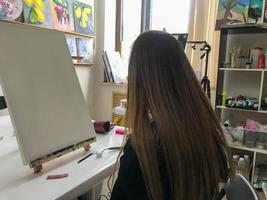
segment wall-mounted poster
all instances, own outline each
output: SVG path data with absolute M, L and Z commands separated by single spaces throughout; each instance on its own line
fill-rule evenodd
M 84 34 L 93 35 L 94 33 L 94 11 L 93 13 L 94 8 L 93 4 L 87 4 L 79 1 L 75 1 L 74 4 L 74 12 L 75 28 L 76 32 L 82 33 Z M 90 3 L 89 0 L 88 3 Z
M 34 24 L 46 27 L 52 27 L 52 20 L 50 4 L 50 0 L 24 0 L 23 10 L 24 18 L 24 22 L 32 24 Z
M 52 24 L 53 28 L 61 30 L 70 31 L 74 31 L 73 12 L 73 1 L 71 0 L 51 0 L 52 19 Z
M 219 30 L 220 29 L 222 25 L 244 24 L 247 22 L 249 5 L 250 1 L 248 0 L 219 0 L 218 10 L 217 15 L 216 25 L 215 30 Z
M 247 23 L 262 23 L 263 21 L 264 10 L 263 6 L 264 1 L 262 0 L 250 0 L 250 3 L 248 13 L 248 19 Z
M 81 57 L 83 57 L 83 59 L 79 62 L 83 63 L 87 63 L 92 64 L 93 62 L 94 51 L 93 48 L 93 39 L 89 39 L 77 38 L 77 55 Z
M 7 20 L 14 20 L 18 18 L 21 15 L 22 11 L 22 1 L 20 0 L 0 0 L 0 19 Z
M 74 36 L 66 36 L 66 40 L 70 53 L 71 56 L 77 56 L 77 52 L 76 39 Z

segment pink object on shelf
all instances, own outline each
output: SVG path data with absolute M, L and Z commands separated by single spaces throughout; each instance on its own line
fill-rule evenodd
M 121 128 L 116 128 L 115 133 L 120 135 L 124 135 L 125 133 L 125 129 Z

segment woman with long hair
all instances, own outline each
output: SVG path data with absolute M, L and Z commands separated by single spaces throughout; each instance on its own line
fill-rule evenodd
M 209 101 L 204 93 L 184 52 L 178 41 L 171 35 L 165 32 L 157 31 L 147 31 L 140 35 L 134 42 L 129 63 L 126 126 L 130 133 L 129 138 L 124 148 L 124 154 L 121 158 L 119 173 L 112 192 L 111 199 L 116 200 L 122 199 L 126 200 L 130 199 L 137 200 L 147 199 L 154 200 L 213 200 L 218 190 L 219 183 L 225 181 L 229 178 L 231 170 L 226 142 L 220 125 L 217 120 Z

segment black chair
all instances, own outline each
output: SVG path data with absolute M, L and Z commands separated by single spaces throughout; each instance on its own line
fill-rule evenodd
M 222 200 L 226 195 L 227 200 L 259 200 L 259 198 L 255 190 L 254 189 L 246 179 L 241 174 L 237 174 L 235 175 L 226 183 L 223 186 L 223 187 L 215 199 L 218 200 Z
M 0 96 L 0 110 L 3 109 L 7 108 L 7 106 L 4 96 Z

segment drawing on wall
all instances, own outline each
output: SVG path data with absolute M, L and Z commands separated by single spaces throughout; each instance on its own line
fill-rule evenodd
M 218 10 L 216 24 L 215 30 L 219 30 L 220 29 L 222 25 L 242 24 L 246 23 L 248 16 L 249 2 L 251 1 L 247 0 L 219 0 Z
M 77 55 L 81 57 L 83 57 L 84 58 L 80 61 L 83 63 L 90 63 L 90 65 L 93 61 L 93 40 L 91 39 L 87 39 L 77 38 Z
M 71 56 L 77 56 L 77 51 L 76 40 L 74 36 L 66 36 L 66 40 L 70 53 Z
M 250 0 L 250 3 L 248 13 L 248 23 L 262 23 L 263 21 L 263 10 L 264 12 L 263 5 L 264 1 L 262 0 Z
M 50 0 L 24 0 L 23 10 L 24 18 L 24 22 L 32 24 L 34 24 L 46 27 L 52 27 L 51 9 L 50 6 Z
M 18 18 L 21 15 L 22 11 L 22 1 L 20 0 L 0 0 L 0 19 L 9 20 L 14 20 Z
M 264 14 L 263 18 L 263 22 L 266 23 L 267 23 L 267 0 L 265 0 Z
M 73 1 L 71 0 L 51 0 L 52 19 L 52 22 L 53 28 L 61 30 L 70 31 L 74 31 L 73 12 L 73 5 L 72 7 Z
M 74 12 L 75 28 L 76 32 L 77 32 L 90 35 L 94 34 L 94 18 L 93 9 L 93 5 L 86 4 L 78 1 L 75 1 L 74 6 Z

